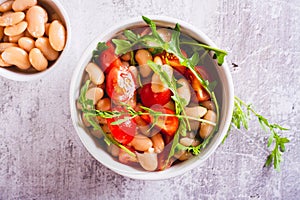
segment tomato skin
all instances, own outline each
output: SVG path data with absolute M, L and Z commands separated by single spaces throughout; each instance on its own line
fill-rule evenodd
M 206 101 L 210 99 L 210 95 L 209 94 L 204 88 L 200 82 L 190 70 L 187 70 L 185 74 L 185 76 L 189 81 L 196 94 L 197 100 L 200 102 Z M 196 71 L 200 74 L 203 79 L 207 80 L 208 78 L 208 77 L 207 73 L 203 73 L 206 71 L 203 71 L 205 69 L 198 67 L 196 67 Z M 203 72 L 201 74 L 201 69 Z M 204 77 L 205 76 L 207 77 Z
M 173 116 L 159 116 L 157 122 L 156 120 L 155 126 L 159 128 L 162 133 L 165 134 L 168 139 L 170 139 L 173 137 L 177 130 L 179 125 L 179 121 L 177 117 Z M 175 113 L 175 112 L 167 108 L 161 107 L 157 107 L 153 108 L 150 109 L 153 109 L 155 111 L 160 112 L 164 114 L 169 114 L 174 115 Z M 149 123 L 154 123 L 154 117 L 149 114 L 150 115 L 142 115 L 141 118 L 145 121 Z
M 119 59 L 117 55 L 115 55 L 115 49 L 113 45 L 109 40 L 106 44 L 108 47 L 108 49 L 107 49 L 100 53 L 99 60 L 98 60 L 102 69 L 105 73 L 109 73 L 109 72 L 113 67 L 117 66 L 121 66 L 122 64 L 121 60 Z
M 176 56 L 172 54 L 167 52 L 163 52 L 160 56 L 161 56 L 163 63 L 164 64 L 169 64 L 171 66 L 177 71 L 182 74 L 184 74 L 186 70 L 186 67 L 182 65 L 181 65 L 179 60 Z M 181 53 L 186 57 L 187 57 L 187 55 L 185 51 L 181 49 Z
M 135 81 L 133 76 L 127 67 L 121 66 L 117 67 L 114 67 L 111 69 L 106 77 L 106 91 L 108 95 L 115 103 L 124 102 L 124 103 L 135 97 L 136 85 Z
M 107 119 L 107 123 L 108 127 L 109 128 L 114 139 L 118 142 L 125 145 L 131 142 L 133 139 L 136 133 L 136 125 L 131 118 L 122 123 L 117 125 L 112 125 L 112 123 L 118 120 L 124 119 L 124 118 L 129 116 L 129 114 L 127 115 L 123 115 L 119 117 Z M 120 112 L 126 112 L 126 110 L 122 108 L 118 107 L 113 110 L 116 110 Z
M 168 89 L 166 91 L 158 93 L 154 93 L 151 88 L 151 83 L 148 83 L 141 88 L 140 95 L 143 106 L 144 104 L 146 107 L 150 107 L 157 104 L 162 105 L 164 105 L 170 101 L 171 99 L 172 92 Z

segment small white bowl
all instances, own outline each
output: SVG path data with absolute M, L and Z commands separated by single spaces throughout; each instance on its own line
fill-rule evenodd
M 57 68 L 60 64 L 69 48 L 71 40 L 71 27 L 69 18 L 67 12 L 59 1 L 60 0 L 38 0 L 38 4 L 43 6 L 42 7 L 49 13 L 49 11 L 56 13 L 61 21 L 65 27 L 67 32 L 67 37 L 66 44 L 63 51 L 60 54 L 57 60 L 56 60 L 45 70 L 41 72 L 32 72 L 34 73 L 26 72 L 22 72 L 21 70 L 14 68 L 6 68 L 0 67 L 0 76 L 16 81 L 30 81 L 34 80 L 39 79 L 49 74 Z M 4 3 L 4 2 L 8 0 L 0 0 L 0 4 Z
M 80 60 L 73 74 L 70 89 L 70 100 L 71 114 L 74 126 L 81 140 L 84 145 L 94 158 L 110 169 L 121 175 L 135 179 L 150 180 L 156 180 L 165 179 L 180 175 L 198 166 L 202 165 L 207 158 L 214 152 L 226 134 L 231 120 L 233 108 L 234 96 L 232 79 L 226 62 L 224 62 L 222 66 L 217 67 L 217 72 L 220 78 L 222 93 L 222 104 L 219 129 L 205 149 L 203 149 L 200 155 L 181 163 L 175 165 L 170 168 L 163 171 L 150 172 L 139 170 L 121 163 L 113 159 L 99 144 L 97 140 L 89 134 L 82 124 L 80 113 L 76 108 L 76 104 L 82 84 L 82 80 L 85 67 L 92 57 L 92 52 L 96 47 L 98 42 L 102 41 L 106 41 L 112 38 L 117 33 L 126 29 L 146 25 L 141 17 L 128 20 L 113 27 L 108 30 L 94 39 L 85 51 Z M 206 35 L 196 28 L 186 22 L 173 18 L 161 16 L 149 16 L 158 26 L 167 27 L 174 27 L 176 23 L 180 23 L 181 31 L 199 41 L 214 47 L 216 46 Z

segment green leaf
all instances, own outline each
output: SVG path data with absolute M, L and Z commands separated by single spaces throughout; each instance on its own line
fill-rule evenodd
M 108 47 L 105 42 L 99 42 L 97 45 L 96 49 L 93 51 L 92 61 L 98 64 L 99 64 L 98 62 L 98 58 L 101 53 L 105 50 L 109 48 Z
M 139 36 L 134 33 L 133 31 L 129 30 L 125 30 L 124 33 L 125 37 L 131 42 L 134 42 L 138 40 Z
M 112 39 L 112 42 L 116 45 L 115 54 L 119 55 L 124 54 L 130 51 L 132 46 L 130 42 L 125 40 L 117 39 Z
M 200 61 L 199 54 L 198 53 L 194 53 L 191 58 L 189 58 L 190 63 L 194 66 L 196 66 L 199 62 Z

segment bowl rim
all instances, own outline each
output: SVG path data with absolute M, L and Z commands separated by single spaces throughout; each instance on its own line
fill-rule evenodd
M 1 76 L 10 80 L 21 82 L 29 81 L 33 81 L 44 77 L 48 74 L 52 73 L 61 63 L 63 59 L 62 58 L 66 55 L 70 48 L 71 40 L 71 25 L 68 13 L 67 12 L 64 7 L 59 0 L 43 0 L 47 2 L 51 1 L 57 6 L 64 19 L 62 20 L 65 21 L 65 27 L 67 31 L 67 38 L 65 46 L 63 50 L 60 54 L 57 60 L 53 63 L 51 67 L 43 71 L 34 73 L 30 73 L 26 74 L 26 73 L 12 71 L 7 69 L 4 67 L 0 67 L 0 76 Z M 7 0 L 3 0 L 4 3 Z M 1 3 L 3 2 L 0 0 L 0 4 Z
M 234 98 L 234 90 L 232 78 L 225 58 L 222 69 L 227 81 L 228 88 L 226 92 L 227 107 L 227 111 L 225 114 L 224 130 L 217 130 L 222 133 L 211 146 L 207 153 L 201 157 L 197 156 L 195 161 L 190 161 L 193 159 L 183 162 L 187 164 L 183 167 L 178 169 L 176 165 L 170 168 L 176 170 L 171 170 L 167 169 L 163 171 L 147 172 L 138 172 L 130 174 L 126 171 L 114 168 L 102 160 L 98 160 L 94 154 L 95 153 L 86 142 L 80 133 L 82 130 L 76 122 L 81 121 L 77 119 L 78 115 L 76 105 L 77 98 L 75 94 L 79 92 L 81 86 L 77 87 L 78 83 L 78 78 L 82 76 L 81 72 L 83 72 L 86 64 L 86 57 L 91 57 L 91 49 L 95 48 L 98 42 L 111 38 L 112 34 L 118 33 L 120 31 L 138 24 L 145 24 L 141 17 L 135 17 L 123 21 L 111 27 L 101 34 L 95 37 L 85 50 L 80 59 L 73 73 L 70 88 L 70 107 L 72 122 L 77 134 L 87 150 L 95 159 L 108 168 L 119 174 L 133 179 L 148 180 L 161 180 L 170 178 L 181 175 L 203 164 L 206 159 L 212 155 L 220 144 L 227 133 L 231 119 L 233 110 Z M 175 18 L 159 15 L 147 15 L 147 17 L 154 21 L 157 25 L 174 26 L 177 22 L 183 28 L 191 33 L 189 35 L 213 47 L 217 47 L 213 41 L 205 34 L 197 28 L 186 22 Z M 85 135 L 89 135 L 86 131 Z

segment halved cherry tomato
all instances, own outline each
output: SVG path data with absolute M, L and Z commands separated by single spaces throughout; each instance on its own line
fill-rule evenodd
M 108 47 L 109 48 L 105 50 L 100 54 L 99 58 L 99 62 L 102 69 L 105 73 L 109 73 L 109 72 L 113 67 L 117 66 L 121 66 L 122 64 L 121 60 L 119 59 L 117 55 L 115 55 L 115 49 L 113 45 L 109 40 L 106 44 Z
M 158 93 L 154 93 L 151 88 L 151 83 L 148 83 L 141 88 L 140 95 L 142 103 L 147 107 L 150 107 L 156 104 L 163 105 L 164 105 L 170 101 L 171 99 L 172 92 L 168 89 L 163 92 Z
M 164 65 L 165 64 L 169 64 L 171 66 L 180 73 L 183 74 L 185 73 L 186 69 L 186 67 L 182 65 L 181 65 L 179 60 L 176 56 L 171 53 L 163 52 L 161 55 L 161 57 Z M 181 52 L 186 58 L 187 56 L 187 55 L 185 51 L 183 50 L 181 50 Z
M 155 126 L 159 128 L 163 134 L 165 134 L 172 137 L 176 132 L 178 128 L 179 122 L 178 118 L 174 116 L 159 116 L 157 120 L 158 121 L 155 121 L 153 116 L 149 114 L 150 115 L 143 115 L 141 116 L 146 122 L 151 123 L 155 123 Z M 169 114 L 173 115 L 175 114 L 174 111 L 171 110 L 167 108 L 161 107 L 156 107 L 154 108 L 150 108 L 153 109 L 155 111 L 160 112 L 164 114 Z
M 109 72 L 106 78 L 106 91 L 109 96 L 115 103 L 124 102 L 124 103 L 129 100 L 133 98 L 134 98 L 136 88 L 136 84 L 134 78 L 134 77 L 127 67 L 121 66 L 117 67 L 113 67 Z
M 200 82 L 190 70 L 186 70 L 185 75 L 185 76 L 189 81 L 196 94 L 197 100 L 200 102 L 202 102 L 210 99 L 210 97 L 209 93 L 205 90 Z M 196 71 L 198 71 L 203 79 L 207 80 L 207 78 L 203 76 L 207 76 L 207 74 L 202 72 L 202 74 L 201 75 L 201 70 L 198 70 L 200 69 L 204 70 L 203 69 L 198 67 L 198 69 L 196 67 Z
M 125 145 L 132 141 L 136 133 L 136 123 L 134 123 L 132 119 L 129 119 L 124 122 L 117 125 L 113 125 L 112 123 L 119 120 L 123 120 L 124 118 L 129 116 L 129 114 L 127 115 L 123 115 L 119 117 L 113 118 L 108 118 L 107 121 L 108 128 L 109 128 L 111 132 L 114 139 L 120 143 Z M 116 110 L 120 112 L 126 112 L 126 109 L 120 108 L 121 107 L 117 107 L 113 110 Z

